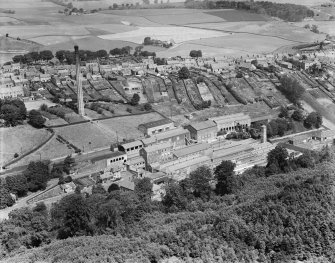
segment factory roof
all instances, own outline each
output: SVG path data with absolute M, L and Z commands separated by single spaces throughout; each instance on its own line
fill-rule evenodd
M 173 123 L 174 122 L 169 119 L 166 118 L 159 120 L 146 123 L 141 124 L 138 126 L 142 126 L 146 128 L 147 129 L 155 127 L 164 125 Z
M 116 157 L 121 156 L 126 154 L 123 152 L 115 151 L 117 152 L 112 152 L 99 156 L 95 157 L 91 159 L 92 162 L 96 162 L 98 161 L 105 160 Z
M 136 140 L 136 141 L 124 143 L 120 145 L 124 148 L 129 148 L 137 146 L 142 145 L 142 142 L 140 140 Z
M 174 155 L 178 158 L 181 158 L 189 155 L 195 153 L 205 150 L 210 148 L 210 145 L 207 143 L 199 143 L 184 147 L 174 151 Z
M 148 146 L 144 148 L 147 153 L 150 152 L 158 151 L 159 150 L 169 148 L 173 146 L 171 142 L 163 142 L 165 143 L 160 143 Z
M 245 114 L 246 113 L 235 113 L 237 114 L 225 115 L 217 117 L 209 118 L 211 120 L 215 122 L 216 123 L 224 123 L 228 122 L 237 121 L 244 119 L 249 119 L 250 121 L 250 116 Z
M 210 159 L 208 156 L 201 156 L 190 160 L 189 160 L 176 164 L 174 164 L 170 166 L 166 167 L 166 171 L 170 172 L 174 172 L 174 171 L 190 167 L 190 166 L 198 164 L 202 164 L 211 160 Z
M 198 131 L 202 130 L 216 127 L 216 125 L 212 120 L 208 120 L 206 121 L 194 123 L 192 123 L 188 126 L 195 128 L 194 129 Z

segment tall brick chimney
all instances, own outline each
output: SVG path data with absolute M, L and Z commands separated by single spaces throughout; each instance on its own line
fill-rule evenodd
M 267 141 L 267 127 L 266 125 L 262 125 L 261 128 L 261 143 L 266 143 Z
M 85 115 L 84 108 L 83 94 L 82 87 L 82 79 L 80 67 L 80 66 L 79 47 L 76 44 L 74 47 L 75 52 L 76 66 L 76 76 L 77 94 L 78 112 L 79 115 L 83 116 Z

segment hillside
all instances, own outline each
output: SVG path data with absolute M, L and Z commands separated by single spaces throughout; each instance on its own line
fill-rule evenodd
M 76 235 L 91 235 L 94 231 L 96 236 L 76 237 L 52 242 L 39 248 L 25 250 L 21 247 L 0 262 L 16 263 L 27 262 L 185 262 L 292 262 L 298 260 L 309 262 L 333 262 L 335 255 L 333 248 L 335 235 L 334 216 L 334 190 L 333 185 L 335 165 L 330 162 L 317 165 L 314 169 L 302 169 L 285 174 L 280 174 L 261 178 L 256 169 L 248 172 L 238 180 L 231 195 L 196 198 L 192 197 L 187 201 L 180 196 L 180 189 L 172 188 L 172 200 L 166 200 L 161 204 L 154 203 L 142 205 L 132 196 L 112 193 L 107 198 L 100 194 L 95 194 L 86 201 L 90 205 L 94 204 L 94 220 Z M 10 236 L 1 236 L 3 245 L 15 247 L 25 235 L 17 227 L 14 235 L 23 234 L 17 241 L 10 241 Z M 38 228 L 40 232 L 24 237 L 26 241 L 40 239 L 45 233 L 42 223 Z M 81 225 L 80 219 L 88 211 L 80 208 L 81 213 L 71 224 Z M 29 229 L 28 225 L 30 212 L 25 211 L 25 224 L 20 226 Z M 77 195 L 74 207 L 71 211 L 79 208 L 82 201 Z M 19 217 L 17 213 L 12 218 L 11 224 L 16 225 Z M 108 227 L 102 230 L 99 221 L 107 223 Z M 1 227 L 9 232 L 10 227 L 5 224 Z M 58 208 L 67 209 L 64 201 Z M 54 217 L 61 216 L 53 210 Z M 101 206 L 104 213 L 99 213 Z M 95 227 L 91 225 L 94 221 Z

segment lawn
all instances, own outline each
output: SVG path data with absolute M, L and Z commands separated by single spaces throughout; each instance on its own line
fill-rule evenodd
M 58 128 L 55 129 L 56 134 L 60 135 L 71 143 L 75 145 L 79 148 L 83 148 L 81 147 L 89 144 L 91 149 L 102 147 L 110 144 L 110 140 L 106 134 L 100 131 L 101 130 L 91 123 L 86 123 Z
M 113 119 L 101 120 L 99 121 L 99 125 L 100 125 L 107 129 L 116 133 L 117 133 L 118 138 L 119 140 L 126 139 L 135 139 L 141 136 L 143 136 L 143 133 L 138 130 L 138 126 L 143 123 L 149 122 L 162 119 L 163 117 L 160 115 L 156 113 L 148 113 L 146 114 L 138 115 L 121 117 L 111 118 Z
M 264 16 L 260 14 L 243 11 L 230 9 L 221 9 L 223 10 L 215 11 L 211 11 L 205 12 L 210 15 L 216 16 L 225 20 L 229 22 L 244 21 L 267 21 L 268 19 Z
M 34 128 L 29 125 L 21 125 L 16 127 L 4 128 L 0 128 L 0 165 L 2 165 L 6 162 L 13 159 L 15 153 L 21 154 L 31 150 L 49 138 L 51 134 L 45 130 L 42 129 L 40 130 Z

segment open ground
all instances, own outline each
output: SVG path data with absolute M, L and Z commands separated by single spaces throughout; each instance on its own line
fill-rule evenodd
M 177 44 L 171 49 L 159 50 L 158 55 L 164 57 L 176 55 L 188 55 L 191 48 L 202 49 L 205 55 L 226 54 L 224 55 L 238 56 L 248 53 L 256 54 L 272 52 L 283 46 L 292 45 L 296 43 L 320 40 L 324 39 L 324 34 L 315 34 L 302 28 L 300 24 L 296 25 L 275 20 L 269 17 L 235 10 L 200 10 L 180 8 L 164 9 L 109 10 L 107 8 L 115 2 L 109 0 L 93 1 L 77 1 L 72 4 L 79 8 L 94 9 L 102 8 L 102 10 L 96 13 L 76 16 L 67 16 L 58 12 L 65 7 L 48 2 L 41 2 L 37 0 L 13 0 L 10 5 L 1 3 L 1 7 L 13 9 L 16 13 L 10 15 L 2 14 L 0 21 L 0 35 L 8 34 L 15 38 L 28 39 L 36 43 L 36 45 L 21 42 L 23 46 L 17 45 L 17 49 L 26 52 L 34 50 L 50 49 L 54 52 L 61 49 L 70 50 L 76 43 L 83 49 L 97 50 L 102 49 L 108 50 L 118 47 L 128 46 L 135 47 L 143 42 L 144 37 L 148 36 L 162 40 L 174 40 Z M 321 31 L 327 33 L 332 32 L 332 25 L 319 22 Z M 0 52 L 7 48 L 11 45 L 2 43 Z M 9 58 L 8 54 L 0 55 L 2 62 Z M 246 38 L 252 38 L 251 44 Z

